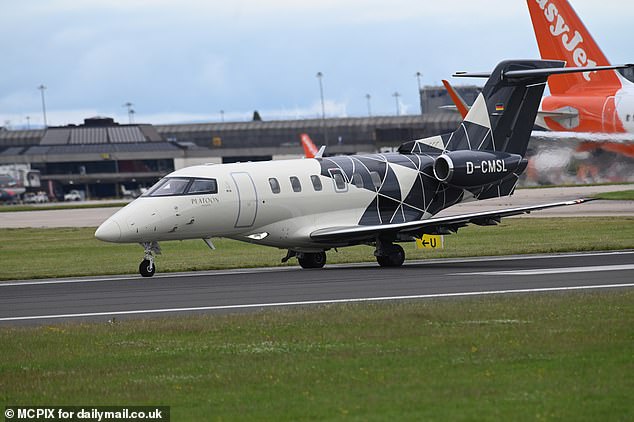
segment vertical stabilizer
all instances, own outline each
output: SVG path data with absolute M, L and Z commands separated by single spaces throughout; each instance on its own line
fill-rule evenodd
M 304 133 L 300 135 L 301 142 L 304 150 L 306 159 L 307 158 L 314 158 L 318 155 L 318 150 L 316 146 L 311 139 L 308 134 Z
M 502 61 L 492 73 L 458 129 L 452 133 L 445 143 L 445 149 L 449 151 L 462 150 L 483 150 L 524 155 L 530 138 L 537 112 L 545 87 L 548 75 L 543 73 L 516 78 L 505 78 L 505 72 L 557 68 L 563 66 L 564 62 L 558 61 L 524 60 Z
M 527 0 L 530 14 L 540 52 L 542 58 L 550 60 L 564 60 L 567 67 L 583 67 L 604 66 L 611 65 L 603 53 L 567 0 Z M 581 90 L 621 87 L 621 83 L 616 71 L 602 72 L 590 71 L 581 73 L 554 76 L 548 80 L 548 85 L 552 95 L 571 94 Z
M 449 94 L 456 108 L 462 117 L 464 119 L 468 113 L 470 107 L 462 97 L 453 87 L 448 81 L 443 79 L 442 82 L 445 88 Z

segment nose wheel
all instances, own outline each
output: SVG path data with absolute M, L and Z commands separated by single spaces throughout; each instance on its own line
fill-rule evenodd
M 144 257 L 143 261 L 139 264 L 139 272 L 141 276 L 146 277 L 152 277 L 155 273 L 156 268 L 154 260 L 154 255 L 161 255 L 161 250 L 159 244 L 155 241 L 151 242 L 144 242 L 140 244 L 144 249 Z
M 140 263 L 139 268 L 139 273 L 144 277 L 151 277 L 154 275 L 156 267 L 153 261 L 153 259 L 145 259 Z

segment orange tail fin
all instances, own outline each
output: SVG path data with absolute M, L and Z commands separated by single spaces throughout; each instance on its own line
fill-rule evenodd
M 469 110 L 469 107 L 464 100 L 460 95 L 447 80 L 442 80 L 442 82 L 449 94 L 454 104 L 464 120 Z
M 315 145 L 307 134 L 301 134 L 300 136 L 302 145 L 305 153 L 305 157 L 308 158 L 314 158 L 315 156 L 318 152 L 318 150 Z
M 542 59 L 556 59 L 566 61 L 567 66 L 577 67 L 611 65 L 567 0 L 527 0 L 530 14 Z M 621 83 L 615 71 L 599 72 L 595 71 L 565 75 L 559 75 L 549 78 L 548 84 L 552 95 L 571 93 L 578 89 L 592 89 L 620 87 Z

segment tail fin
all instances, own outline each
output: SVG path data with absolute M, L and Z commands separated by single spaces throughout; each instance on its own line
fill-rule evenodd
M 468 113 L 469 109 L 470 108 L 462 97 L 453 87 L 448 81 L 443 79 L 442 82 L 445 88 L 448 92 L 456 108 L 461 115 L 463 119 L 465 118 Z
M 567 0 L 527 0 L 530 14 L 540 52 L 542 58 L 550 60 L 564 60 L 569 67 L 582 67 L 605 66 L 611 65 Z M 615 71 L 603 72 L 592 71 L 587 72 L 555 76 L 549 79 L 548 84 L 552 95 L 564 94 L 582 89 L 592 89 L 620 87 L 621 83 Z
M 444 143 L 445 150 L 483 150 L 524 155 L 526 150 L 549 73 L 548 69 L 559 68 L 565 64 L 559 61 L 522 60 L 502 61 L 491 74 L 458 74 L 454 76 L 472 76 L 489 77 L 482 91 L 478 96 L 458 129 L 452 133 Z M 513 72 L 521 73 L 521 77 L 512 77 Z
M 308 134 L 304 133 L 300 135 L 301 142 L 305 153 L 305 157 L 308 158 L 315 158 L 318 152 L 318 150 L 315 145 L 312 141 Z
M 542 96 L 549 76 L 566 75 L 576 73 L 606 71 L 612 72 L 616 69 L 633 68 L 634 64 L 589 67 L 561 67 L 566 63 L 562 61 L 550 60 L 509 60 L 499 63 L 492 73 L 455 73 L 454 77 L 488 77 L 487 82 L 458 128 L 450 134 L 416 140 L 400 145 L 399 152 L 405 154 L 432 153 L 458 151 L 476 151 L 499 152 L 524 156 L 528 145 Z

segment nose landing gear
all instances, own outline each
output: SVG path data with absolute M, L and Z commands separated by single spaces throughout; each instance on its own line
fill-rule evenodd
M 139 268 L 139 273 L 144 277 L 151 277 L 154 275 L 155 271 L 155 267 L 153 259 L 145 259 L 140 263 Z
M 141 276 L 146 277 L 152 277 L 155 273 L 156 267 L 154 261 L 154 255 L 161 255 L 161 250 L 159 244 L 155 241 L 151 242 L 144 242 L 140 245 L 144 247 L 144 260 L 140 263 L 139 268 L 139 272 Z

